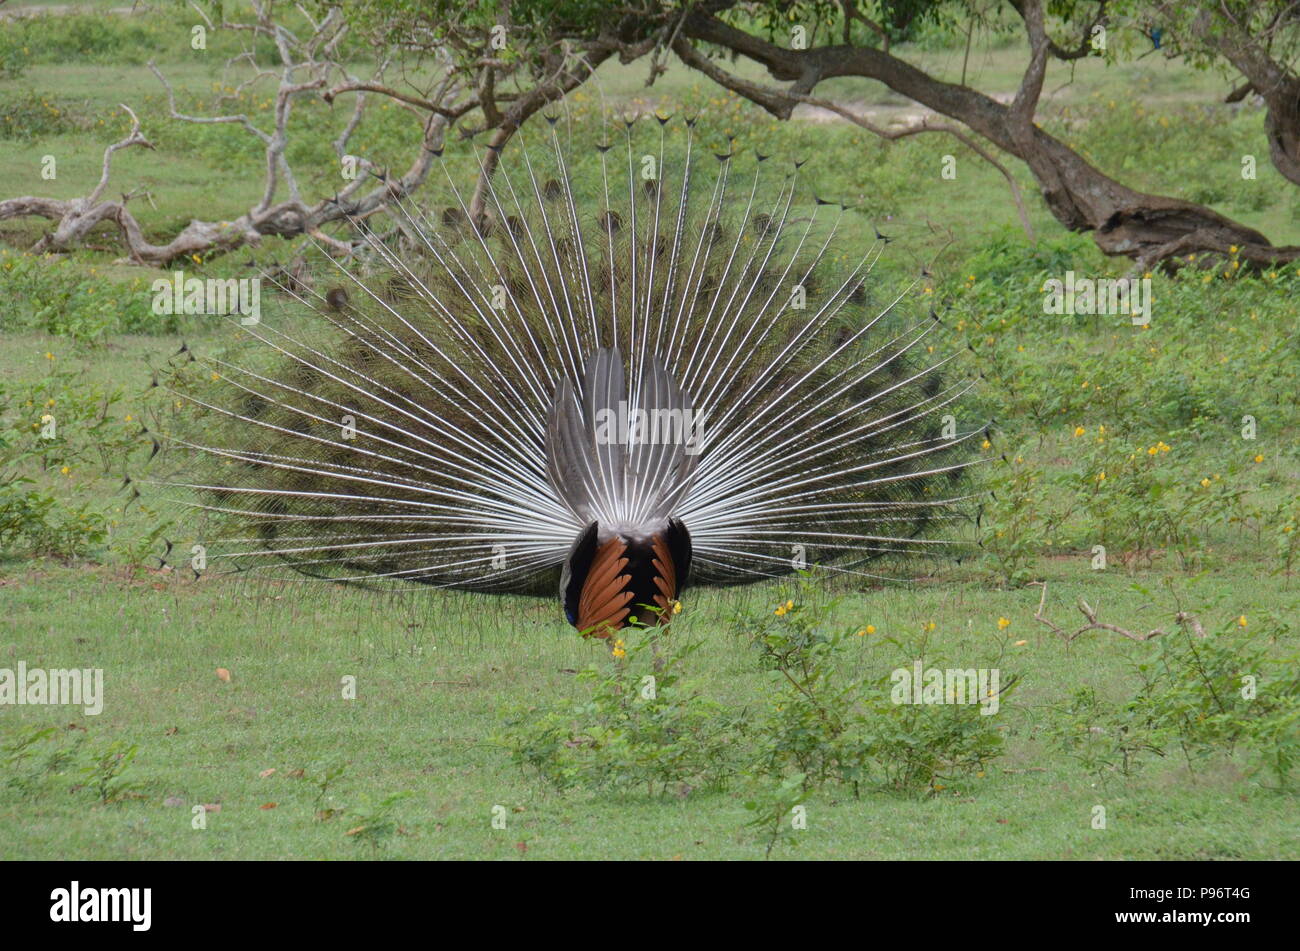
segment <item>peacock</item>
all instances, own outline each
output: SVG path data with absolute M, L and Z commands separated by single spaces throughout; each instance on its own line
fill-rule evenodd
M 954 430 L 957 403 L 975 381 L 934 336 L 937 314 L 916 315 L 917 283 L 871 278 L 890 238 L 869 227 L 856 210 L 807 192 L 800 163 L 703 143 L 694 123 L 655 116 L 657 123 L 613 122 L 587 146 L 563 142 L 554 117 L 537 141 L 519 141 L 505 152 L 477 203 L 447 167 L 445 208 L 396 205 L 397 242 L 358 222 L 370 259 L 332 260 L 333 276 L 287 290 L 308 314 L 304 322 L 237 327 L 245 343 L 235 354 L 209 358 L 199 383 L 181 388 L 198 413 L 192 424 L 168 437 L 195 461 L 167 483 L 190 491 L 193 504 L 225 527 L 220 556 L 243 570 L 285 569 L 355 585 L 408 582 L 488 593 L 556 593 L 568 623 L 587 636 L 608 637 L 628 625 L 663 623 L 678 609 L 686 585 L 738 585 L 789 574 L 812 565 L 847 574 L 949 542 L 976 429 Z

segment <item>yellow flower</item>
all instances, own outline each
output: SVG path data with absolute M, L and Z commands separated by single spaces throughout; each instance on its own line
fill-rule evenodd
M 868 624 L 865 629 L 865 631 L 868 635 L 876 633 L 876 628 L 872 625 Z
M 986 439 L 982 442 L 981 447 L 984 451 L 991 447 L 991 442 Z
M 45 354 L 45 358 L 48 360 L 52 360 L 55 358 L 54 357 L 52 353 L 47 351 Z
M 1264 456 L 1261 454 L 1257 454 L 1254 458 L 1254 463 L 1262 463 L 1264 460 Z
M 1246 628 L 1248 624 L 1246 616 L 1242 615 L 1237 620 L 1238 625 L 1243 628 Z
M 999 629 L 1004 629 L 1010 625 L 1010 620 L 1004 617 L 999 617 L 997 624 L 998 624 Z
M 1208 488 L 1211 484 L 1209 478 L 1204 478 L 1200 481 L 1200 485 L 1204 488 Z
M 785 605 L 786 611 L 792 610 L 794 606 L 794 602 L 792 600 L 788 600 Z
M 70 468 L 67 466 L 63 466 L 60 471 L 65 476 L 70 474 Z
M 1104 470 L 1097 475 L 1096 481 L 1100 482 L 1106 480 L 1106 474 Z
M 1081 436 L 1085 434 L 1086 430 L 1083 426 L 1077 426 L 1074 431 L 1074 436 L 1076 437 Z
M 680 614 L 682 609 L 680 601 L 673 601 L 672 614 Z
M 936 623 L 932 621 L 927 621 L 923 628 L 927 631 L 933 631 L 936 627 Z

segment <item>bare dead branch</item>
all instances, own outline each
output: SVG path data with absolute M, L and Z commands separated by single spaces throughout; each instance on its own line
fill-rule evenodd
M 1163 629 L 1153 629 L 1145 634 L 1134 632 L 1122 627 L 1099 621 L 1098 611 L 1092 608 L 1082 597 L 1078 598 L 1076 606 L 1086 619 L 1088 623 L 1072 632 L 1068 632 L 1050 620 L 1044 613 L 1048 587 L 1046 582 L 1030 582 L 1042 588 L 1039 605 L 1034 616 L 1036 620 L 1050 628 L 1068 644 L 1083 634 L 1093 630 L 1103 630 L 1116 633 L 1135 641 L 1144 642 L 1160 636 L 1168 636 Z M 1192 614 L 1180 610 L 1174 613 L 1174 622 L 1185 630 L 1189 629 L 1199 639 L 1207 636 L 1200 621 Z

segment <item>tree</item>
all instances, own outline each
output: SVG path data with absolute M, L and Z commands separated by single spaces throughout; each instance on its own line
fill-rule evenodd
M 1129 3 L 1119 11 L 1129 22 L 1146 31 L 1159 30 L 1159 46 L 1168 57 L 1182 57 L 1192 66 L 1240 73 L 1245 81 L 1236 86 L 1224 101 L 1238 101 L 1253 92 L 1261 97 L 1267 109 L 1266 134 L 1271 162 L 1291 183 L 1300 184 L 1300 78 L 1295 71 L 1294 60 L 1300 39 L 1300 4 L 1293 0 L 1225 0 L 1197 3 L 1160 2 Z
M 234 219 L 213 221 L 196 218 L 164 243 L 152 243 L 127 207 L 132 194 L 106 200 L 113 154 L 127 147 L 152 148 L 134 111 L 123 105 L 132 122 L 129 134 L 105 150 L 100 180 L 86 196 L 65 200 L 30 195 L 0 200 L 0 218 L 43 217 L 57 222 L 32 250 L 63 251 L 78 246 L 92 229 L 105 221 L 117 225 L 133 261 L 160 266 L 193 254 L 211 254 L 259 243 L 263 236 L 310 236 L 336 253 L 349 254 L 375 230 L 369 227 L 354 240 L 341 240 L 322 231 L 324 225 L 365 219 L 414 194 L 424 184 L 449 129 L 457 123 L 466 137 L 491 132 L 471 213 L 481 219 L 486 184 L 502 147 L 530 116 L 583 83 L 597 66 L 617 50 L 639 56 L 637 47 L 598 28 L 588 39 L 569 39 L 561 25 L 541 24 L 532 16 L 516 30 L 507 1 L 467 6 L 436 0 L 412 8 L 401 0 L 374 0 L 346 8 L 334 2 L 292 6 L 272 0 L 252 0 L 252 18 L 215 21 L 196 6 L 208 29 L 234 31 L 248 37 L 243 50 L 225 65 L 251 70 L 240 89 L 268 79 L 276 81 L 275 106 L 269 121 L 260 122 L 245 114 L 192 115 L 180 112 L 170 82 L 154 64 L 149 67 L 167 92 L 170 117 L 187 123 L 228 125 L 260 140 L 264 153 L 264 186 L 258 203 Z M 339 162 L 356 173 L 340 188 L 308 201 L 288 158 L 289 124 L 296 101 L 317 96 L 329 103 L 351 95 L 353 113 L 331 146 Z M 409 167 L 399 176 L 362 156 L 348 155 L 348 146 L 375 95 L 419 115 L 422 129 Z M 259 60 L 257 40 L 274 50 L 271 63 Z M 373 65 L 364 77 L 353 73 L 357 62 Z M 295 13 L 307 26 L 288 25 Z
M 1177 259 L 1194 252 L 1228 255 L 1233 247 L 1242 262 L 1258 265 L 1300 259 L 1300 247 L 1274 247 L 1262 233 L 1194 202 L 1135 191 L 1100 171 L 1068 145 L 1034 122 L 1049 60 L 1073 61 L 1093 54 L 1096 30 L 1108 21 L 1110 0 L 1064 0 L 1053 4 L 1071 38 L 1060 42 L 1048 32 L 1042 0 L 1005 0 L 1020 23 L 1028 43 L 1028 61 L 1013 101 L 1005 104 L 966 85 L 938 80 L 896 54 L 890 44 L 924 19 L 976 14 L 970 5 L 938 0 L 755 0 L 746 3 L 735 0 L 632 0 L 641 35 L 654 34 L 687 65 L 784 120 L 802 103 L 831 108 L 878 135 L 885 131 L 814 93 L 823 80 L 848 76 L 870 78 L 954 121 L 978 138 L 1022 161 L 1035 178 L 1048 209 L 1068 230 L 1091 233 L 1097 245 L 1107 254 L 1128 256 L 1143 268 L 1162 262 L 1177 267 Z M 752 82 L 722 65 L 718 53 L 747 58 L 764 67 L 775 83 Z M 922 123 L 888 137 L 934 131 L 954 132 L 949 126 Z M 1217 41 L 1239 52 L 1248 49 L 1224 27 Z M 777 38 L 792 39 L 794 25 L 805 26 L 801 44 L 782 45 Z M 807 26 L 829 21 L 836 27 L 817 36 Z

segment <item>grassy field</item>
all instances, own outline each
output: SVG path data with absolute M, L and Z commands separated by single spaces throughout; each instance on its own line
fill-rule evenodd
M 6 583 L 5 655 L 46 667 L 101 664 L 109 702 L 97 718 L 28 707 L 5 710 L 6 721 L 59 726 L 91 746 L 124 737 L 140 749 L 124 778 L 139 781 L 138 797 L 101 805 L 89 789 L 68 792 L 69 777 L 55 776 L 29 797 L 7 790 L 0 799 L 0 853 L 7 858 L 351 858 L 373 853 L 349 833 L 356 819 L 317 820 L 322 809 L 365 810 L 394 792 L 414 793 L 394 811 L 401 828 L 377 853 L 388 858 L 757 858 L 764 848 L 741 830 L 748 817 L 740 791 L 645 794 L 557 794 L 530 780 L 490 740 L 506 708 L 545 697 L 577 696 L 572 670 L 600 660 L 605 648 L 580 644 L 548 603 L 427 594 L 381 601 L 365 594 L 147 577 L 133 581 L 111 571 L 45 566 Z M 1138 646 L 1106 633 L 1089 634 L 1069 647 L 1033 620 L 1038 590 L 994 591 L 975 582 L 947 579 L 919 588 L 854 594 L 841 607 L 853 624 L 874 623 L 878 638 L 936 622 L 936 639 L 950 656 L 985 655 L 1006 637 L 1029 642 L 1009 649 L 1002 666 L 1026 684 L 996 717 L 1007 735 L 1007 755 L 979 779 L 920 798 L 874 789 L 857 800 L 840 792 L 812 798 L 799 844 L 776 852 L 794 858 L 1166 858 L 1295 858 L 1294 798 L 1259 788 L 1230 758 L 1189 768 L 1171 755 L 1132 778 L 1090 776 L 1037 735 L 1050 705 L 1085 681 L 1119 697 L 1131 689 Z M 702 639 L 691 670 L 712 696 L 760 706 L 773 688 L 739 638 L 723 634 L 733 611 L 766 612 L 780 593 L 756 588 L 733 599 L 716 593 L 693 593 L 674 637 Z M 1121 575 L 1090 575 L 1077 557 L 1043 564 L 1057 621 L 1066 624 L 1066 596 L 1082 595 L 1122 624 L 1165 623 Z M 1247 563 L 1187 586 L 1188 597 L 1221 595 L 1235 608 L 1256 577 Z M 1254 589 L 1247 609 L 1255 613 L 1294 609 L 1294 594 Z M 859 663 L 895 667 L 898 653 L 864 638 Z M 191 830 L 190 806 L 220 803 L 204 831 Z M 323 795 L 316 781 L 338 762 L 347 768 Z M 341 700 L 340 679 L 357 677 L 357 700 Z M 506 830 L 490 826 L 496 805 L 509 809 Z M 1107 829 L 1091 828 L 1096 805 L 1107 808 Z
M 935 136 L 886 145 L 845 124 L 815 118 L 778 126 L 674 66 L 648 94 L 637 66 L 601 70 L 609 104 L 701 111 L 705 140 L 805 156 L 815 191 L 850 198 L 897 236 L 882 283 L 932 265 L 909 306 L 944 312 L 943 343 L 969 349 L 985 380 L 962 413 L 994 421 L 978 490 L 992 493 L 962 532 L 962 558 L 889 567 L 904 583 L 777 583 L 725 591 L 688 591 L 666 651 L 692 646 L 674 703 L 723 735 L 727 770 L 684 769 L 669 782 L 576 782 L 561 792 L 535 765 L 585 763 L 581 734 L 522 767 L 512 753 L 549 714 L 589 722 L 603 676 L 632 676 L 644 653 L 621 665 L 566 626 L 554 601 L 420 590 L 376 593 L 307 582 L 252 581 L 184 568 L 198 531 L 172 498 L 122 479 L 167 475 L 178 463 L 139 432 L 169 428 L 184 412 L 149 386 L 180 346 L 218 353 L 231 339 L 204 317 L 161 322 L 148 311 L 154 271 L 126 264 L 110 230 L 91 251 L 61 260 L 24 256 L 43 222 L 3 222 L 0 239 L 0 668 L 102 667 L 105 709 L 0 705 L 0 858 L 479 858 L 762 859 L 771 840 L 746 802 L 806 809 L 806 830 L 783 824 L 772 858 L 1223 859 L 1300 857 L 1293 768 L 1300 751 L 1297 641 L 1300 498 L 1300 271 L 1240 276 L 1232 262 L 1153 277 L 1153 324 L 1043 314 L 1042 281 L 1065 273 L 1123 275 L 1129 263 L 1102 259 L 1087 237 L 1063 234 L 1017 169 L 1039 240 L 1022 235 L 1000 174 Z M 156 58 L 190 109 L 208 111 L 226 53 L 197 63 L 177 40 L 190 17 L 115 18 L 87 54 L 28 48 L 17 77 L 0 78 L 0 194 L 82 195 L 124 121 L 116 103 L 136 106 L 159 152 L 118 154 L 112 189 L 149 188 L 132 206 L 153 237 L 167 237 L 196 213 L 211 219 L 244 211 L 261 190 L 256 148 L 232 135 L 170 121 L 146 60 Z M 1262 112 L 1218 106 L 1222 82 L 1152 57 L 1110 70 L 1091 60 L 1049 76 L 1041 120 L 1129 185 L 1206 202 L 1283 243 L 1300 242 L 1300 202 L 1265 160 Z M 915 721 L 864 723 L 874 754 L 855 780 L 814 782 L 801 803 L 782 785 L 798 768 L 759 755 L 803 730 L 787 683 L 760 663 L 756 640 L 800 624 L 773 611 L 794 600 L 819 632 L 845 632 L 826 669 L 872 698 L 890 672 L 913 664 L 997 669 L 1017 682 L 996 715 L 962 722 L 990 744 L 976 762 L 958 757 L 941 731 L 952 708 L 924 708 Z M 995 43 L 971 56 L 969 80 L 990 93 L 1011 93 L 1023 52 Z M 247 264 L 283 261 L 293 248 L 275 239 L 262 248 L 185 265 L 200 276 L 244 275 Z M 1067 641 L 1035 618 L 1047 584 L 1043 616 L 1070 633 L 1084 624 L 1079 598 L 1112 626 L 1167 634 L 1142 643 L 1103 629 Z M 409 118 L 380 115 L 366 145 L 397 163 L 412 144 Z M 826 92 L 887 118 L 913 110 L 878 87 L 845 82 Z M 576 142 L 599 136 L 598 100 L 590 87 L 568 103 Z M 307 141 L 295 155 L 312 186 L 332 187 L 327 154 Z M 899 782 L 888 751 L 939 761 L 936 774 Z M 949 78 L 961 76 L 962 49 L 916 50 L 917 59 Z M 298 131 L 345 118 L 319 105 L 303 105 Z M 1261 156 L 1258 181 L 1239 178 L 1241 153 Z M 1206 638 L 1177 629 L 1175 612 L 1195 614 Z M 1234 700 L 1246 675 L 1258 680 L 1258 703 Z M 942 155 L 958 154 L 958 181 L 939 178 Z M 39 179 L 43 155 L 58 156 L 58 179 Z M 448 149 L 453 176 L 465 171 L 471 155 Z M 58 419 L 57 439 L 38 438 L 46 413 Z M 1094 570 L 1094 545 L 1107 550 L 1106 570 Z M 273 295 L 267 320 L 290 309 Z M 264 90 L 240 107 L 263 111 Z M 699 739 L 687 728 L 672 748 Z

